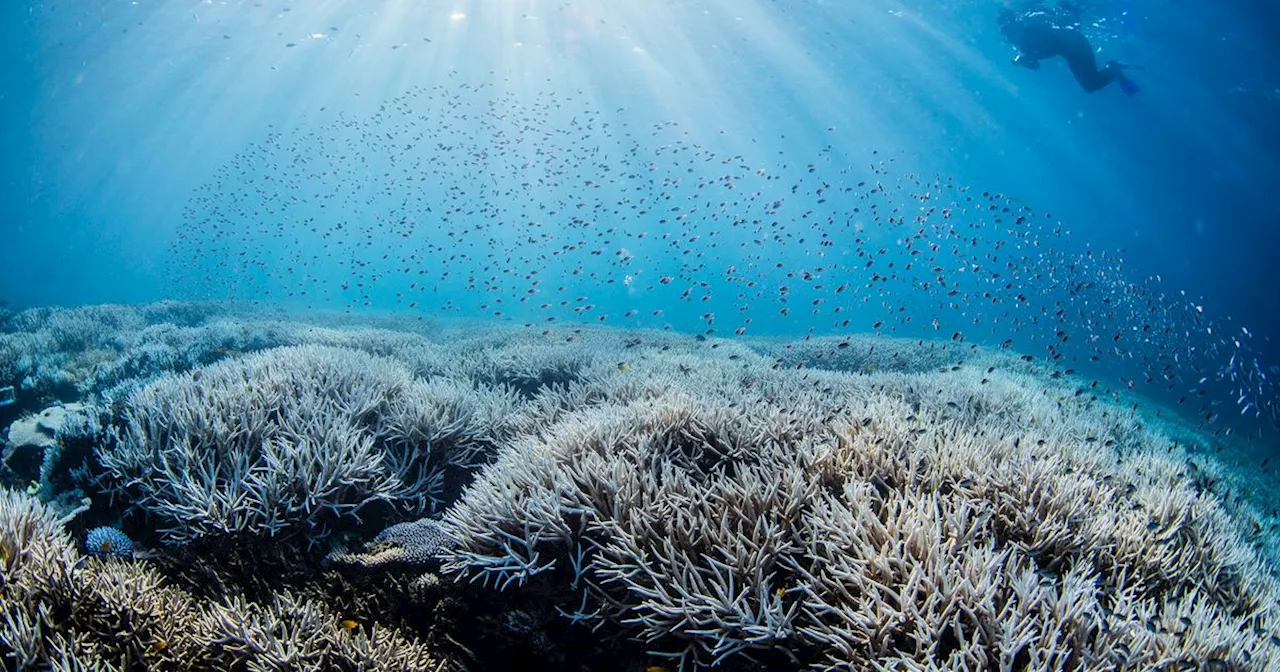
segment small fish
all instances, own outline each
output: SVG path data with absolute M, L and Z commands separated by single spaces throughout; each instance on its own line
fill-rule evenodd
M 358 628 L 359 624 L 356 620 L 346 619 L 339 623 L 340 627 L 347 631 L 352 631 Z
M 625 362 L 619 362 L 616 366 L 618 371 L 623 372 L 628 372 L 630 369 L 629 365 Z

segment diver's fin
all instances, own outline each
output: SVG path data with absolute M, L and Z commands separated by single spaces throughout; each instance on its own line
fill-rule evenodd
M 1141 88 L 1132 80 L 1122 74 L 1117 74 L 1116 80 L 1122 91 L 1127 95 L 1131 96 L 1141 92 Z
M 1127 69 L 1144 69 L 1139 66 L 1127 65 L 1114 60 L 1109 60 L 1106 65 L 1106 69 L 1111 73 L 1113 78 L 1125 94 L 1131 96 L 1141 92 L 1141 88 L 1123 72 Z

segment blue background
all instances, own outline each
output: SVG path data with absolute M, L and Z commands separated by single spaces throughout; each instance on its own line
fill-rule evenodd
M 4 206 L 0 298 L 17 306 L 183 298 L 165 279 L 169 250 L 191 193 L 273 128 L 297 131 L 332 120 L 334 110 L 365 116 L 411 86 L 492 83 L 500 93 L 572 95 L 639 127 L 668 118 L 722 150 L 767 158 L 779 151 L 806 157 L 831 144 L 853 162 L 879 149 L 902 157 L 903 170 L 949 175 L 975 189 L 1008 193 L 1067 224 L 1077 244 L 1126 251 L 1134 278 L 1159 275 L 1166 290 L 1185 290 L 1210 313 L 1250 327 L 1268 349 L 1280 322 L 1280 303 L 1274 300 L 1273 265 L 1280 234 L 1273 207 L 1280 176 L 1280 68 L 1272 42 L 1280 17 L 1269 4 L 1132 0 L 1101 6 L 1109 20 L 1091 32 L 1107 57 L 1143 64 L 1141 96 L 1127 98 L 1113 87 L 1093 95 L 1081 93 L 1059 61 L 1036 73 L 1013 67 L 994 20 L 1000 4 L 988 2 L 815 2 L 744 0 L 597 2 L 480 1 L 166 2 L 5 2 L 1 135 Z

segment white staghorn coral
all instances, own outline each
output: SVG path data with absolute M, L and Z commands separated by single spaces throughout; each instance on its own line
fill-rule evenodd
M 285 591 L 277 591 L 258 602 L 236 596 L 204 601 L 172 585 L 147 563 L 133 560 L 102 561 L 81 556 L 51 512 L 31 496 L 0 490 L 0 568 L 0 645 L 5 665 L 18 669 L 162 669 L 185 670 L 234 669 L 266 670 L 313 669 L 444 670 L 449 662 L 424 645 L 378 624 L 343 623 L 327 606 Z
M 1262 669 L 1279 666 L 1277 582 L 1217 497 L 1185 477 L 1187 455 L 1126 411 L 1011 373 L 964 365 L 926 373 L 855 374 L 811 371 L 803 378 L 741 359 L 701 362 L 688 373 L 672 366 L 637 387 L 622 376 L 602 376 L 562 391 L 539 413 L 550 425 L 516 440 L 479 477 L 444 518 L 459 546 L 445 550 L 445 571 L 504 590 L 536 580 L 561 584 L 574 622 L 618 629 L 686 666 L 712 666 L 731 660 L 837 669 L 1092 669 L 1230 665 Z
M 515 398 L 501 390 L 477 390 L 467 383 L 443 380 L 422 382 L 397 363 L 356 351 L 314 346 L 272 350 L 208 367 L 198 375 L 167 375 L 134 392 L 127 397 L 123 429 L 99 455 L 106 488 L 158 519 L 163 539 L 177 544 L 210 535 L 249 534 L 270 536 L 303 534 L 311 543 L 326 536 L 335 525 L 354 524 L 363 508 L 376 503 L 411 513 L 425 511 L 441 494 L 444 469 L 471 467 L 482 449 L 494 441 Z
M 447 374 L 454 364 L 446 359 L 440 346 L 419 333 L 423 325 L 389 317 L 380 322 L 402 329 L 375 328 L 368 325 L 369 317 L 356 324 L 348 324 L 336 316 L 312 316 L 312 323 L 283 319 L 277 313 L 234 311 L 234 318 L 227 304 L 164 302 L 142 306 L 106 305 L 71 308 L 35 308 L 0 317 L 0 388 L 9 385 L 20 387 L 20 396 L 55 394 L 61 396 L 73 389 L 82 394 L 107 393 L 117 386 L 132 386 L 163 373 L 191 370 L 230 356 L 283 346 L 322 345 L 360 350 L 377 356 L 394 357 L 419 375 Z
M 768 343 L 571 327 L 447 333 L 446 338 L 262 319 L 193 321 L 151 326 L 132 340 L 116 334 L 124 365 L 82 352 L 76 370 L 95 369 L 100 380 L 197 364 L 279 344 L 313 344 L 267 351 L 119 388 L 113 396 L 117 436 L 99 454 L 108 492 L 146 512 L 172 543 L 230 534 L 303 536 L 312 541 L 352 529 L 372 506 L 396 521 L 448 503 L 470 472 L 479 476 L 442 520 L 394 525 L 363 554 L 332 558 L 372 570 L 434 562 L 444 533 L 446 571 L 479 585 L 562 597 L 555 605 L 571 624 L 629 636 L 656 656 L 695 666 L 835 669 L 1280 669 L 1276 582 L 1265 559 L 1258 515 L 1229 492 L 1241 479 L 1198 447 L 1195 434 L 1153 419 L 1150 412 L 1006 353 L 877 337 Z M 276 665 L 293 657 L 310 665 L 379 649 L 388 630 L 339 631 L 322 608 L 285 592 L 254 601 L 232 597 L 211 607 L 131 563 L 80 563 L 79 554 L 63 555 L 55 526 L 39 524 L 51 562 L 47 572 L 10 572 L 4 581 L 53 595 L 79 594 L 132 608 L 106 612 L 131 624 L 130 633 L 167 642 L 164 655 L 222 664 L 204 644 L 216 637 L 244 667 Z M 103 642 L 51 630 L 50 615 L 24 601 L 6 601 L 0 611 L 0 636 L 15 658 L 100 664 Z M 153 619 L 161 607 L 176 620 Z

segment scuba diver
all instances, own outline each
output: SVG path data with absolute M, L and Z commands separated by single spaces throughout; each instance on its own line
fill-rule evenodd
M 1046 11 L 1017 12 L 1007 8 L 1001 11 L 998 20 L 1002 34 L 1020 53 L 1012 59 L 1014 64 L 1034 70 L 1039 70 L 1041 60 L 1058 56 L 1063 57 L 1076 80 L 1085 91 L 1091 93 L 1102 89 L 1115 81 L 1126 95 L 1135 95 L 1141 90 L 1123 71 L 1137 67 L 1110 60 L 1102 68 L 1098 67 L 1093 48 L 1088 39 L 1073 25 L 1058 25 Z

